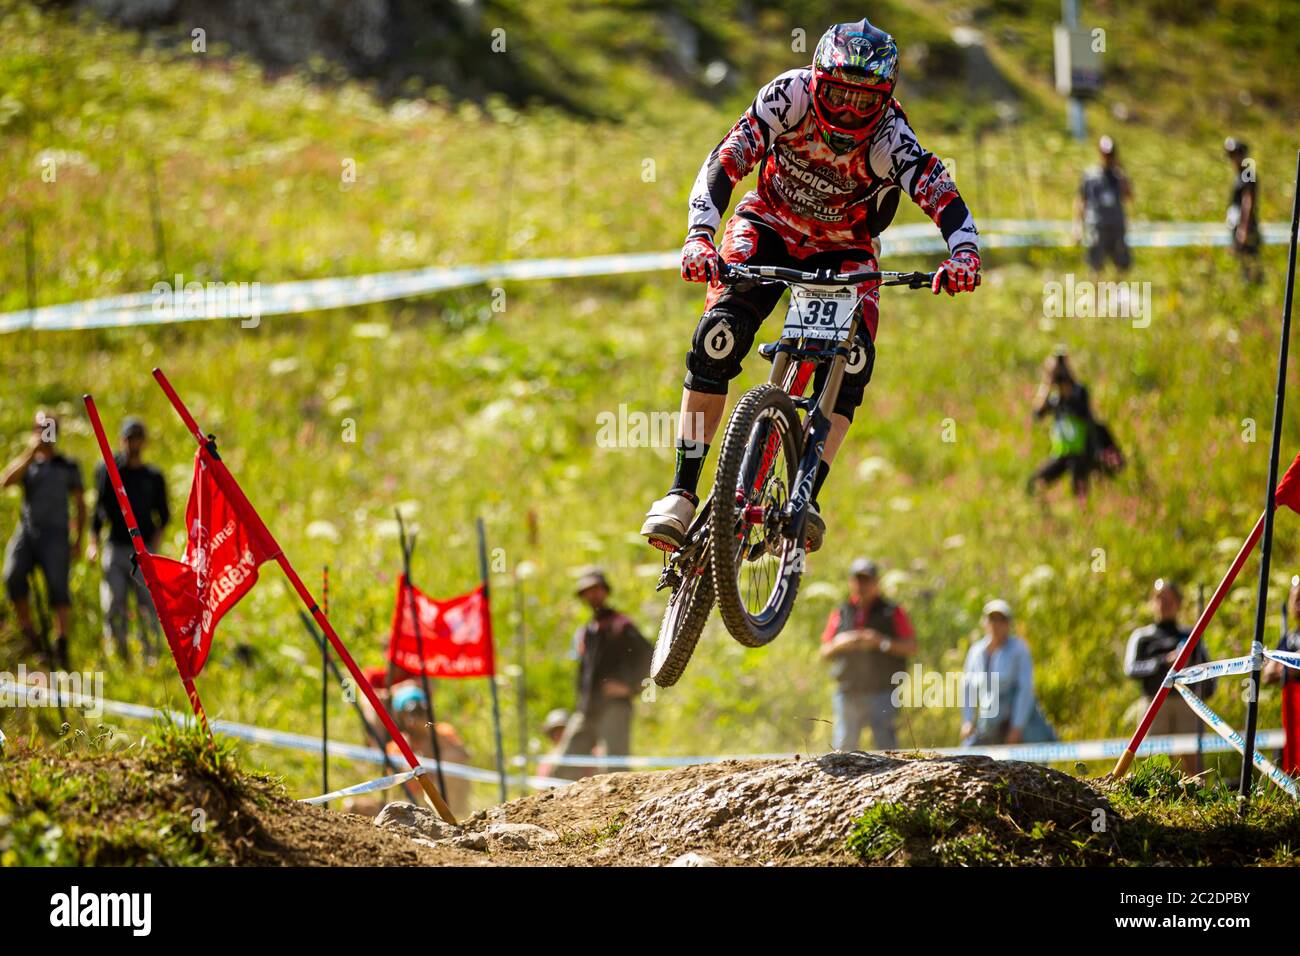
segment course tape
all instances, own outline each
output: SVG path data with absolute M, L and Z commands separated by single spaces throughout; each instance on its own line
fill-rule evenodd
M 1229 726 L 1192 691 L 1186 686 L 1179 684 L 1177 688 L 1191 709 L 1238 753 L 1244 756 L 1245 750 L 1245 742 L 1236 731 Z M 1264 746 L 1257 738 L 1256 745 L 1252 753 L 1253 765 L 1287 793 L 1295 800 L 1300 801 L 1300 789 L 1295 781 L 1266 758 L 1262 752 Z
M 1251 672 L 1254 661 L 1252 655 L 1238 658 L 1196 665 L 1186 668 L 1173 675 L 1172 682 L 1176 685 L 1188 685 L 1235 674 Z
M 943 756 L 976 755 L 1041 763 L 1114 760 L 1127 749 L 1128 737 L 1084 741 L 914 749 Z M 789 759 L 800 754 L 778 753 L 665 756 L 597 756 L 547 757 L 552 766 L 582 767 L 605 770 L 669 768 L 737 760 Z M 255 744 L 320 754 L 320 738 L 223 720 L 209 720 L 214 731 Z M 1142 758 L 1156 754 L 1218 753 L 1235 749 L 1229 741 L 1190 734 L 1147 736 L 1136 753 Z M 79 702 L 61 692 L 36 688 L 44 697 L 55 696 L 70 706 L 99 706 L 105 714 L 144 720 L 164 719 L 180 725 L 194 719 L 190 716 L 150 706 L 82 697 Z M 386 756 L 378 749 L 332 740 L 328 746 L 331 757 L 383 764 Z M 476 782 L 496 784 L 500 778 L 494 771 L 443 761 L 443 774 Z M 531 775 L 508 775 L 508 783 L 544 790 L 569 784 L 569 780 Z M 1286 739 L 1283 729 L 1259 730 L 1256 743 L 1259 750 L 1280 748 Z M 25 694 L 34 689 L 0 679 L 0 690 Z M 421 757 L 421 766 L 429 770 L 437 768 L 432 758 Z
M 679 269 L 679 251 L 672 251 L 569 258 L 524 259 L 477 265 L 441 267 L 274 283 L 238 282 L 202 284 L 202 292 L 191 299 L 185 292 L 183 275 L 152 290 L 0 314 L 0 334 L 25 329 L 40 331 L 73 330 L 296 314 L 403 299 L 494 282 L 620 275 Z M 1070 220 L 987 220 L 982 222 L 981 245 L 986 248 L 1057 248 L 1077 246 Z M 1213 222 L 1136 222 L 1131 224 L 1126 238 L 1131 247 L 1181 247 L 1228 246 L 1227 226 Z M 923 223 L 893 227 L 882 239 L 882 256 L 946 252 L 946 246 L 931 224 Z M 1289 234 L 1286 223 L 1268 223 L 1260 227 L 1263 243 L 1286 243 Z
M 299 801 L 308 804 L 322 804 L 338 799 L 397 787 L 418 776 L 429 772 L 425 767 L 419 768 L 379 778 L 312 798 L 306 798 Z

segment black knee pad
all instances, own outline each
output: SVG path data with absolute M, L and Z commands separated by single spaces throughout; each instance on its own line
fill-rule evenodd
M 852 421 L 856 410 L 863 401 L 865 388 L 872 376 L 876 355 L 876 349 L 865 329 L 859 328 L 857 341 L 849 356 L 838 396 L 833 411 Z M 819 371 L 816 382 L 816 387 L 820 387 L 826 374 L 824 365 Z
M 752 348 L 757 323 L 737 311 L 716 307 L 702 314 L 692 341 L 692 347 L 686 358 L 687 371 L 685 387 L 694 391 L 715 394 L 726 394 L 728 383 L 740 374 L 743 360 Z

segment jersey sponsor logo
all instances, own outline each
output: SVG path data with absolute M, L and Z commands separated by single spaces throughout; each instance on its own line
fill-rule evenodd
M 793 104 L 788 91 L 791 80 L 787 78 L 778 78 L 769 84 L 763 102 L 777 119 L 783 127 L 788 125 L 790 110 Z

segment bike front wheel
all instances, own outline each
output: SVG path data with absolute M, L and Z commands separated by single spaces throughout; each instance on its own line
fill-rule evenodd
M 763 384 L 748 391 L 739 401 L 727 425 L 715 481 L 710 531 L 714 588 L 719 609 L 728 632 L 742 645 L 758 648 L 772 641 L 782 630 L 793 607 L 803 568 L 804 550 L 785 516 L 801 457 L 802 431 L 798 415 L 789 394 L 775 385 Z

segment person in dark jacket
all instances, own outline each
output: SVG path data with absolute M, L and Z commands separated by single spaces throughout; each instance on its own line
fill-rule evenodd
M 1248 158 L 1248 147 L 1243 141 L 1230 137 L 1225 140 L 1224 151 L 1234 170 L 1234 177 L 1225 219 L 1230 230 L 1230 243 L 1241 264 L 1243 275 L 1248 282 L 1257 283 L 1261 278 L 1259 256 L 1262 239 L 1259 225 L 1258 202 L 1258 186 L 1254 162 Z
M 100 558 L 103 575 L 100 593 L 106 651 L 115 647 L 124 660 L 129 658 L 129 599 L 134 592 L 141 631 L 140 637 L 146 661 L 151 663 L 156 659 L 161 642 L 159 621 L 143 577 L 135 568 L 135 551 L 105 465 L 101 462 L 95 469 L 96 499 L 92 521 L 92 533 L 87 555 L 89 562 Z M 157 553 L 163 530 L 170 518 L 165 479 L 160 470 L 142 460 L 147 431 L 141 419 L 129 416 L 122 425 L 120 450 L 115 458 L 126 494 L 146 547 L 151 552 Z M 100 536 L 106 526 L 108 530 L 107 542 L 100 549 Z
M 879 751 L 897 748 L 896 709 L 891 698 L 895 685 L 892 677 L 904 667 L 906 659 L 916 653 L 917 645 L 913 628 L 904 610 L 882 595 L 877 564 L 861 557 L 850 565 L 850 595 L 845 603 L 830 614 L 822 636 L 821 657 L 829 663 L 835 681 L 833 746 L 837 751 L 857 750 L 862 729 L 871 726 L 874 747 Z
M 1039 487 L 1048 487 L 1068 472 L 1071 476 L 1073 492 L 1078 500 L 1086 497 L 1093 461 L 1090 442 L 1094 421 L 1088 389 L 1075 378 L 1063 349 L 1058 349 L 1044 364 L 1044 376 L 1034 400 L 1033 413 L 1036 419 L 1052 415 L 1050 456 L 1029 478 L 1027 488 L 1032 495 Z
M 69 580 L 71 563 L 81 552 L 86 521 L 84 486 L 79 465 L 57 450 L 58 422 L 54 416 L 38 410 L 27 448 L 0 473 L 0 487 L 22 486 L 23 500 L 19 522 L 4 553 L 3 576 L 7 593 L 13 604 L 23 636 L 33 651 L 42 651 L 31 616 L 29 598 L 29 578 L 38 566 L 43 572 L 50 604 L 56 619 L 57 635 L 52 652 L 54 666 L 70 667 L 68 648 L 71 603 Z M 69 502 L 76 505 L 75 533 L 71 529 Z
M 563 756 L 590 756 L 598 742 L 602 743 L 606 757 L 630 754 L 630 735 L 634 700 L 648 674 L 652 648 L 630 619 L 609 605 L 611 588 L 604 573 L 600 568 L 587 568 L 579 577 L 576 595 L 592 609 L 592 619 L 575 632 L 574 643 L 579 662 L 577 685 L 577 706 L 566 727 L 558 749 Z M 581 767 L 559 766 L 554 776 L 577 780 L 586 770 Z
M 1118 160 L 1116 146 L 1111 136 L 1102 136 L 1098 143 L 1099 165 L 1091 168 L 1084 175 L 1076 201 L 1076 219 L 1081 237 L 1086 244 L 1088 264 L 1094 272 L 1100 270 L 1108 257 L 1121 270 L 1125 270 L 1131 265 L 1131 254 L 1126 241 L 1126 221 L 1124 205 L 1132 196 L 1132 187 Z
M 1143 712 L 1160 688 L 1166 675 L 1191 631 L 1177 623 L 1182 601 L 1181 591 L 1177 584 L 1166 579 L 1156 579 L 1150 597 L 1153 623 L 1134 629 L 1128 641 L 1124 662 L 1124 673 L 1141 683 L 1143 697 L 1141 704 Z M 1154 719 L 1149 731 L 1152 735 L 1196 734 L 1203 724 L 1176 690 L 1171 690 Z M 1199 773 L 1199 755 L 1187 752 L 1179 757 L 1186 773 Z M 1202 641 L 1194 649 L 1186 666 L 1205 663 L 1209 660 L 1205 645 Z M 1197 696 L 1204 699 L 1212 695 L 1216 681 L 1204 681 L 1193 686 Z

